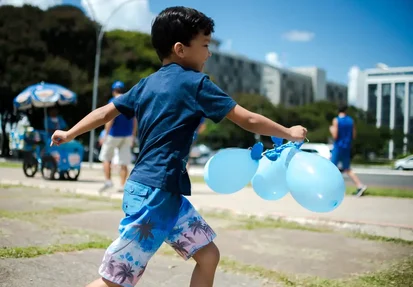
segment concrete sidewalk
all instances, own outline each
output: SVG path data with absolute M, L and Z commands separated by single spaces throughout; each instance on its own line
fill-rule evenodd
M 413 240 L 413 200 L 385 197 L 364 197 L 358 198 L 347 196 L 341 205 L 331 213 L 314 213 L 303 208 L 289 195 L 282 199 L 274 202 L 265 201 L 258 197 L 251 188 L 246 188 L 239 192 L 231 195 L 219 195 L 210 190 L 207 185 L 195 182 L 192 186 L 193 194 L 189 199 L 197 209 L 208 211 L 225 211 L 238 214 L 277 218 L 306 224 L 327 225 L 338 228 L 346 228 L 377 235 Z M 78 181 L 44 181 L 39 174 L 33 178 L 26 178 L 21 169 L 13 168 L 0 168 L 0 184 L 21 185 L 45 188 L 50 188 L 62 191 L 122 199 L 122 194 L 115 190 L 100 194 L 99 190 L 103 183 L 103 173 L 99 170 L 83 169 Z
M 413 263 L 408 263 L 413 254 L 411 244 L 402 242 L 388 242 L 347 232 L 334 231 L 321 228 L 304 228 L 294 224 L 279 224 L 273 221 L 263 225 L 264 221 L 243 219 L 228 216 L 224 217 L 209 213 L 203 216 L 218 235 L 214 241 L 221 251 L 221 258 L 214 285 L 218 287 L 242 287 L 330 286 L 343 287 L 410 286 L 412 276 L 402 274 L 411 274 Z M 101 263 L 105 249 L 118 235 L 118 223 L 124 215 L 118 202 L 83 196 L 73 196 L 47 189 L 12 187 L 0 188 L 0 286 L 9 287 L 62 287 L 83 286 L 98 277 L 97 271 Z M 194 260 L 183 261 L 171 247 L 164 243 L 158 253 L 152 258 L 144 275 L 137 286 L 156 287 L 164 286 L 173 287 L 188 286 L 192 270 L 195 264 Z M 139 260 L 133 249 L 119 250 L 127 258 L 120 264 L 113 264 L 113 269 L 129 283 L 131 274 L 138 272 L 135 260 Z M 184 233 L 181 242 L 182 249 L 197 231 L 193 229 Z M 152 228 L 161 222 L 154 221 L 146 232 L 152 235 Z M 147 244 L 151 244 L 152 238 L 143 236 L 142 240 Z M 383 276 L 383 269 L 390 275 Z M 366 280 L 364 276 L 378 280 Z

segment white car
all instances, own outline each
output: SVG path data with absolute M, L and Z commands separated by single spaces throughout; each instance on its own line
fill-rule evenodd
M 205 165 L 209 158 L 213 156 L 213 155 L 217 152 L 212 150 L 207 146 L 203 144 L 198 144 L 200 145 L 194 145 L 191 149 L 189 157 L 189 159 L 192 164 L 199 165 Z
M 331 158 L 331 150 L 330 145 L 322 143 L 304 143 L 301 147 L 300 149 L 306 152 L 315 153 L 319 154 L 321 156 L 330 160 Z
M 406 170 L 413 169 L 413 155 L 411 155 L 406 157 L 395 161 L 394 164 L 394 168 L 400 170 Z

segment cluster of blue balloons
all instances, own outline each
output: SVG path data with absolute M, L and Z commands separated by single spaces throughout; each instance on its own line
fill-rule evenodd
M 266 200 L 279 200 L 289 193 L 303 207 L 314 212 L 329 212 L 338 207 L 344 199 L 345 189 L 345 183 L 340 171 L 330 160 L 313 153 L 304 152 L 299 149 L 303 143 L 297 143 L 289 142 L 282 145 L 283 139 L 273 138 L 274 148 L 265 151 L 262 143 L 255 144 L 251 149 L 231 148 L 223 149 L 209 159 L 205 167 L 204 178 L 206 183 L 213 191 L 223 194 L 230 194 L 239 191 L 251 182 L 253 189 L 257 195 Z

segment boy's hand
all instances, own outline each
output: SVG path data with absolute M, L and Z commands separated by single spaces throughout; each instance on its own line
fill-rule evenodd
M 70 137 L 67 131 L 57 130 L 53 133 L 53 134 L 51 138 L 51 146 L 54 145 L 58 146 L 64 143 L 70 142 L 73 138 Z
M 303 141 L 306 137 L 307 133 L 307 129 L 299 125 L 298 126 L 294 126 L 289 128 L 289 134 L 290 138 L 287 140 L 295 141 L 299 141 L 297 142 Z

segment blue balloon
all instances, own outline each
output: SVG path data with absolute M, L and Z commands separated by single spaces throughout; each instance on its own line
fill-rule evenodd
M 281 157 L 275 161 L 270 160 L 264 156 L 260 161 L 259 166 L 257 172 L 253 178 L 251 182 L 254 190 L 257 195 L 265 200 L 277 200 L 282 198 L 289 192 L 286 180 L 286 169 L 282 161 Z
M 298 152 L 302 152 L 300 150 L 295 147 L 288 147 L 283 150 L 282 151 L 278 159 L 281 163 L 285 170 L 287 170 L 289 164 L 294 155 Z
M 300 205 L 309 210 L 315 212 L 329 212 L 335 209 L 340 205 L 344 198 L 345 192 L 345 185 L 344 180 L 339 170 L 331 161 L 316 154 L 301 151 L 294 154 L 288 165 L 286 175 L 286 179 L 290 192 L 293 197 Z
M 223 194 L 229 194 L 237 192 L 246 186 L 251 180 L 258 168 L 258 161 L 251 158 L 251 151 L 246 149 L 234 148 L 229 148 L 220 151 L 208 160 L 204 169 L 204 179 L 207 185 L 215 192 Z
M 284 140 L 283 138 L 279 138 L 272 136 L 271 135 L 271 139 L 275 145 L 276 147 L 277 145 L 277 147 L 282 145 Z

